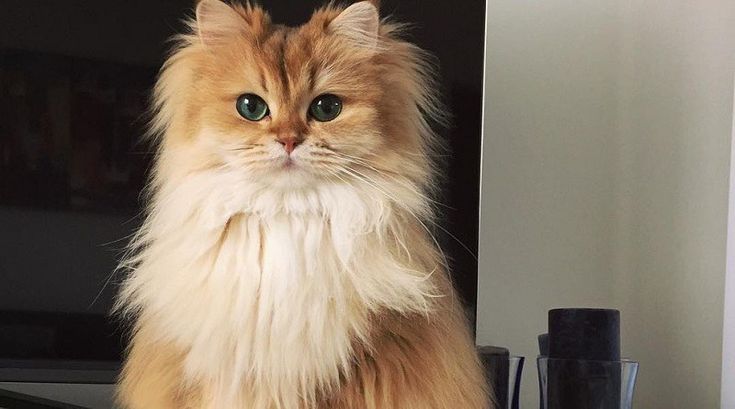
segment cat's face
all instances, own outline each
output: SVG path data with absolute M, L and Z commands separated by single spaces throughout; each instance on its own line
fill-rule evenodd
M 425 124 L 421 111 L 425 98 L 419 57 L 414 46 L 391 38 L 392 27 L 380 24 L 377 8 L 368 1 L 356 3 L 346 9 L 328 8 L 316 12 L 307 24 L 294 28 L 273 24 L 262 9 L 249 6 L 229 6 L 217 0 L 205 0 L 197 7 L 196 38 L 190 47 L 175 55 L 168 64 L 176 64 L 177 58 L 185 61 L 187 74 L 169 80 L 189 83 L 173 92 L 186 95 L 170 96 L 180 113 L 173 121 L 185 124 L 180 127 L 184 143 L 196 143 L 205 148 L 207 165 L 241 170 L 248 179 L 276 187 L 297 188 L 329 183 L 371 180 L 373 172 L 425 171 L 426 142 L 420 130 Z

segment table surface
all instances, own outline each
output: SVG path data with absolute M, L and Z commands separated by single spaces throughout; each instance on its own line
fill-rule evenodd
M 87 384 L 41 383 L 0 382 L 0 390 L 3 390 L 27 395 L 65 404 L 70 408 L 99 409 L 114 409 L 115 405 L 113 404 L 114 388 L 114 384 Z

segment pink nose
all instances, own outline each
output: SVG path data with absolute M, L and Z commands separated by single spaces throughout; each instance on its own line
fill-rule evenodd
M 285 135 L 279 136 L 276 140 L 283 146 L 286 152 L 290 155 L 294 151 L 295 147 L 299 145 L 303 142 L 303 138 L 293 135 Z

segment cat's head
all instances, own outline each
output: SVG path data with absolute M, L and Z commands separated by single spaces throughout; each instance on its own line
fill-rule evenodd
M 153 129 L 161 136 L 162 158 L 168 161 L 168 169 L 159 170 L 159 178 L 209 169 L 224 169 L 240 173 L 243 180 L 276 189 L 308 189 L 325 184 L 346 184 L 365 189 L 371 184 L 404 183 L 411 189 L 425 191 L 432 174 L 429 157 L 435 138 L 428 125 L 431 115 L 439 114 L 430 73 L 423 51 L 399 38 L 399 25 L 381 21 L 376 2 L 364 1 L 345 7 L 330 6 L 316 11 L 308 22 L 299 27 L 288 27 L 272 23 L 268 14 L 259 7 L 248 4 L 229 5 L 219 0 L 203 0 L 198 5 L 191 33 L 184 36 L 164 67 L 156 91 L 156 115 Z

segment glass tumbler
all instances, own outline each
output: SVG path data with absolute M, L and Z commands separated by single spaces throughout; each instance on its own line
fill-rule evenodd
M 556 359 L 543 356 L 537 359 L 541 400 L 541 409 L 631 409 L 639 363 L 631 360 L 609 361 L 600 361 L 565 359 Z
M 498 409 L 519 409 L 519 400 L 521 377 L 524 364 L 525 358 L 521 356 L 509 356 L 506 349 L 504 353 L 487 353 L 487 349 L 481 355 L 490 387 L 493 390 L 494 400 Z

